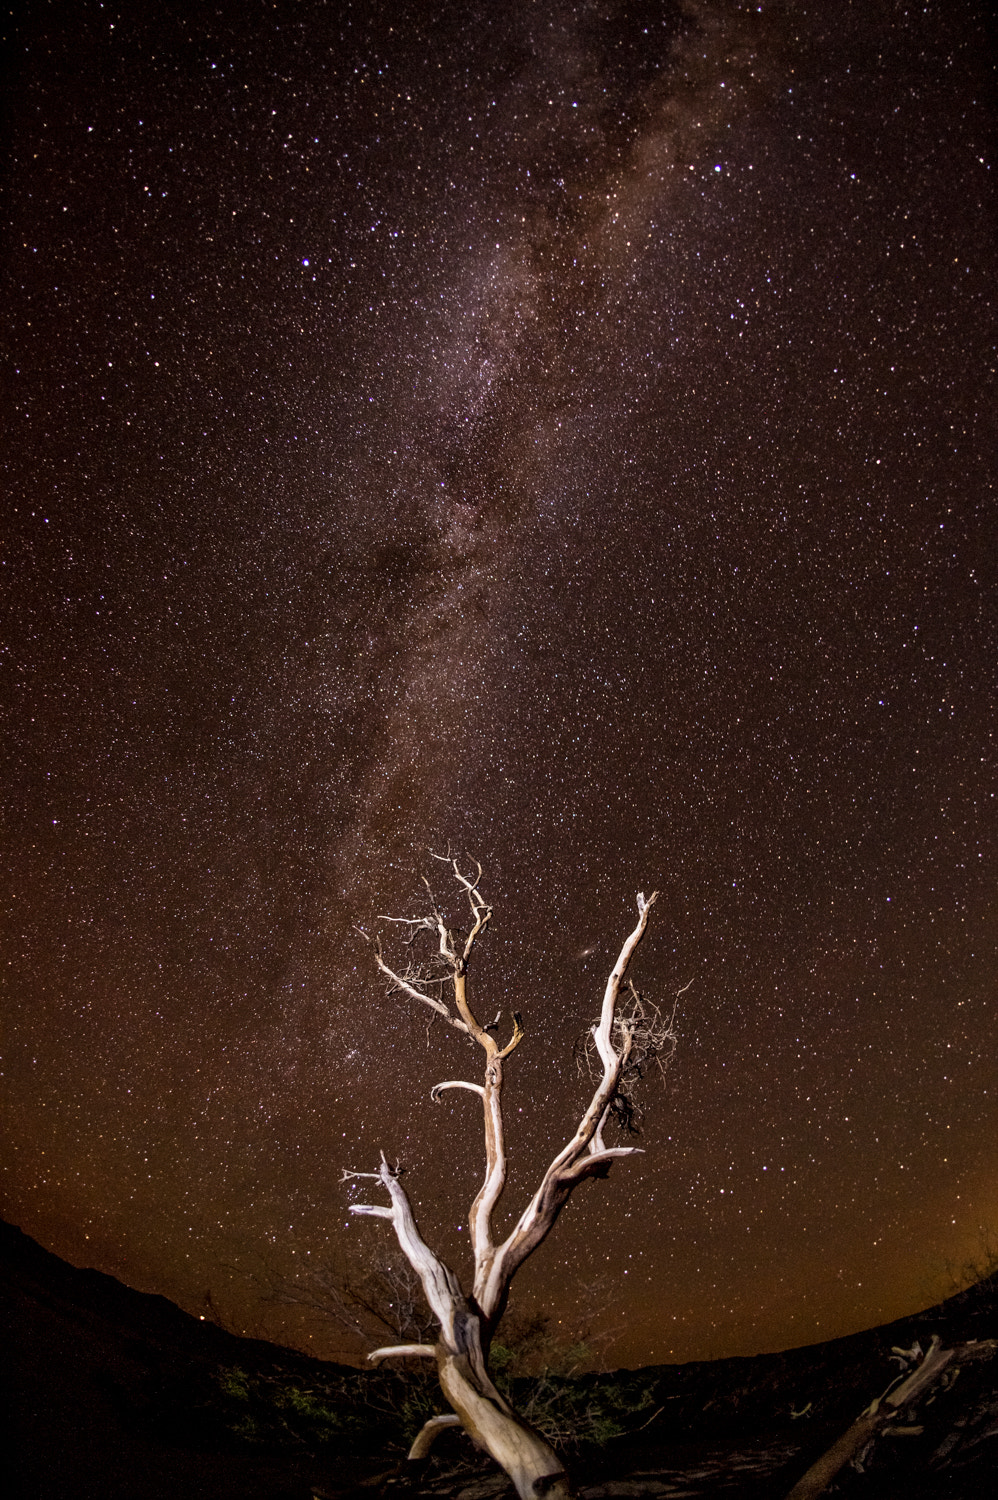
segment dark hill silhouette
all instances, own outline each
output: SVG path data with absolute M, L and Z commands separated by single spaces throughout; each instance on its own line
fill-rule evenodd
M 329 1462 L 315 1462 L 306 1451 L 273 1452 L 238 1441 L 215 1404 L 219 1371 L 248 1368 L 267 1378 L 290 1378 L 306 1385 L 320 1372 L 357 1379 L 354 1373 L 261 1341 L 240 1338 L 211 1323 L 189 1316 L 165 1298 L 137 1292 L 102 1272 L 75 1268 L 46 1251 L 18 1229 L 0 1222 L 5 1405 L 10 1421 L 11 1495 L 29 1500 L 140 1500 L 192 1498 L 307 1497 L 310 1484 L 328 1474 Z
M 185 1313 L 164 1298 L 138 1293 L 103 1273 L 71 1267 L 11 1226 L 0 1223 L 5 1401 L 11 1424 L 7 1493 L 17 1500 L 268 1500 L 308 1500 L 313 1493 L 336 1495 L 376 1474 L 401 1455 L 400 1380 L 328 1364 L 263 1341 L 243 1339 Z M 779 1500 L 808 1466 L 899 1372 L 891 1348 L 926 1347 L 934 1333 L 948 1346 L 998 1336 L 998 1278 L 992 1277 L 921 1313 L 852 1336 L 782 1353 L 585 1377 L 572 1383 L 573 1399 L 614 1411 L 625 1431 L 575 1465 L 586 1494 L 765 1496 Z M 881 1441 L 858 1471 L 844 1470 L 834 1492 L 841 1496 L 983 1497 L 998 1493 L 998 1358 L 970 1363 L 918 1418 L 924 1429 L 901 1442 Z M 473 1496 L 500 1493 L 496 1471 L 471 1469 L 461 1435 L 446 1438 L 425 1493 Z

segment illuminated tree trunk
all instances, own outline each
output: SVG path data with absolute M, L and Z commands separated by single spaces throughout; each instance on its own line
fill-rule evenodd
M 575 1187 L 588 1177 L 604 1177 L 616 1158 L 633 1154 L 637 1147 L 606 1147 L 602 1132 L 633 1048 L 635 1021 L 617 1014 L 625 972 L 644 933 L 655 896 L 638 895 L 638 922 L 625 941 L 605 989 L 600 1019 L 590 1032 L 602 1074 L 574 1135 L 548 1166 L 535 1193 L 506 1240 L 495 1243 L 492 1217 L 505 1185 L 507 1169 L 501 1099 L 504 1062 L 525 1035 L 519 1015 L 514 1013 L 511 1039 L 502 1048 L 492 1034 L 499 1022 L 484 1028 L 471 1010 L 467 993 L 468 959 L 493 914 L 479 891 L 480 868 L 473 880 L 462 874 L 455 860 L 448 862 L 467 899 L 473 920 L 469 935 L 461 942 L 434 902 L 431 916 L 411 919 L 385 918 L 411 930 L 410 944 L 422 929 L 435 935 L 433 967 L 411 964 L 403 975 L 387 967 L 378 941 L 373 944 L 376 962 L 394 991 L 401 991 L 437 1012 L 480 1045 L 486 1055 L 483 1083 L 452 1079 L 431 1090 L 435 1101 L 447 1090 L 463 1088 L 482 1099 L 486 1162 L 485 1178 L 469 1213 L 469 1234 L 474 1260 L 474 1282 L 468 1295 L 456 1275 L 429 1247 L 421 1237 L 397 1167 L 391 1167 L 383 1152 L 377 1173 L 344 1171 L 344 1179 L 369 1178 L 381 1183 L 391 1205 L 354 1204 L 352 1213 L 389 1219 L 404 1253 L 417 1273 L 440 1330 L 437 1344 L 398 1345 L 374 1350 L 369 1359 L 421 1356 L 435 1359 L 442 1390 L 455 1416 L 431 1418 L 417 1438 L 409 1458 L 423 1459 L 438 1431 L 459 1421 L 477 1445 L 489 1453 L 508 1474 L 522 1500 L 543 1496 L 566 1500 L 574 1493 L 562 1462 L 544 1437 L 516 1414 L 488 1376 L 488 1352 L 516 1271 L 545 1239 Z M 656 1040 L 671 1048 L 676 1040 L 669 1021 Z M 439 997 L 450 988 L 450 1003 Z

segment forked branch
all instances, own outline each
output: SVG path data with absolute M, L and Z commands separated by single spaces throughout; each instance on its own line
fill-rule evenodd
M 634 1147 L 605 1148 L 602 1138 L 602 1130 L 631 1048 L 631 1038 L 626 1029 L 618 1039 L 614 1033 L 614 1021 L 621 988 L 634 954 L 646 931 L 650 911 L 659 894 L 654 891 L 648 899 L 640 892 L 637 897 L 638 922 L 626 938 L 606 984 L 599 1022 L 590 1030 L 603 1070 L 591 1101 L 573 1137 L 551 1163 L 530 1203 L 499 1250 L 481 1287 L 476 1283 L 476 1295 L 487 1318 L 501 1312 L 510 1282 L 520 1266 L 546 1238 L 573 1189 L 587 1177 L 606 1174 L 615 1159 L 638 1152 Z
M 486 1054 L 482 1084 L 453 1077 L 435 1085 L 430 1096 L 436 1103 L 451 1089 L 474 1093 L 482 1100 L 486 1175 L 467 1217 L 475 1273 L 471 1294 L 466 1297 L 456 1275 L 432 1252 L 420 1235 L 399 1174 L 383 1154 L 377 1173 L 347 1172 L 344 1177 L 376 1179 L 389 1195 L 390 1205 L 352 1204 L 351 1213 L 390 1219 L 403 1252 L 418 1275 L 441 1332 L 437 1345 L 402 1343 L 377 1349 L 371 1359 L 436 1356 L 441 1387 L 470 1435 L 502 1464 L 523 1499 L 544 1493 L 556 1500 L 568 1500 L 572 1490 L 556 1456 L 542 1436 L 520 1420 L 492 1384 L 487 1367 L 489 1346 L 516 1271 L 547 1236 L 575 1187 L 588 1178 L 605 1176 L 616 1160 L 636 1153 L 635 1146 L 606 1146 L 602 1132 L 616 1101 L 619 1107 L 621 1080 L 630 1065 L 637 1071 L 664 1041 L 674 1046 L 673 1015 L 666 1024 L 630 985 L 631 1009 L 620 1014 L 620 999 L 631 960 L 644 935 L 657 893 L 637 896 L 638 920 L 624 942 L 605 988 L 599 1017 L 588 1036 L 598 1070 L 593 1094 L 573 1135 L 548 1166 L 534 1195 L 505 1241 L 495 1244 L 492 1219 L 505 1186 L 507 1169 L 502 1107 L 503 1064 L 525 1036 L 520 1013 L 513 1011 L 511 1039 L 501 1046 L 495 1035 L 502 1017 L 484 1026 L 475 1015 L 468 992 L 468 969 L 473 950 L 492 919 L 492 908 L 480 892 L 481 868 L 467 875 L 449 855 L 445 861 L 465 900 L 471 921 L 466 935 L 449 925 L 428 883 L 429 915 L 382 919 L 407 930 L 408 965 L 399 973 L 384 960 L 379 939 L 363 933 L 391 990 L 403 992 L 476 1041 Z M 415 1445 L 428 1444 L 445 1419 L 432 1419 Z M 432 938 L 432 950 L 421 957 L 416 945 L 424 933 Z

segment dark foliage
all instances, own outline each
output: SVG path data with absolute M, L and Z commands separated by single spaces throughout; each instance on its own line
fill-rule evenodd
M 324 1363 L 263 1342 L 243 1339 L 185 1314 L 164 1299 L 133 1292 L 108 1276 L 69 1267 L 9 1226 L 0 1226 L 7 1393 L 13 1433 L 10 1494 L 18 1499 L 71 1494 L 78 1500 L 173 1500 L 177 1494 L 215 1500 L 305 1500 L 313 1490 L 337 1494 L 400 1459 L 408 1439 L 440 1401 L 432 1382 L 411 1381 L 403 1371 L 365 1372 Z M 996 1335 L 994 1276 L 924 1313 L 847 1338 L 774 1355 L 582 1376 L 573 1371 L 584 1352 L 554 1345 L 541 1324 L 498 1347 L 496 1364 L 519 1404 L 583 1454 L 586 1483 L 596 1486 L 627 1473 L 706 1471 L 719 1454 L 765 1447 L 769 1469 L 747 1467 L 735 1485 L 708 1480 L 696 1493 L 778 1497 L 901 1371 L 897 1348 L 908 1349 L 938 1332 L 946 1346 Z M 998 1446 L 998 1359 L 981 1359 L 940 1384 L 904 1422 L 923 1431 L 878 1443 L 836 1481 L 838 1495 L 857 1500 L 902 1493 L 911 1500 L 952 1500 L 990 1492 Z M 435 1481 L 445 1494 L 446 1466 L 467 1477 L 474 1458 L 461 1434 L 446 1435 L 435 1463 Z

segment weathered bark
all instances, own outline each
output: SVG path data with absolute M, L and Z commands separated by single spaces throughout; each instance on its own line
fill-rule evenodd
M 419 1462 L 428 1456 L 433 1443 L 440 1432 L 448 1428 L 461 1425 L 461 1419 L 454 1413 L 431 1417 L 424 1425 L 409 1449 L 407 1456 L 408 1462 Z
M 535 1497 L 548 1496 L 555 1500 L 569 1500 L 573 1492 L 563 1464 L 544 1437 L 516 1414 L 496 1389 L 486 1373 L 467 1355 L 457 1355 L 442 1349 L 438 1364 L 438 1375 L 443 1392 L 474 1442 L 490 1454 L 511 1479 L 521 1500 L 531 1500 Z
M 440 1260 L 421 1237 L 405 1191 L 384 1156 L 378 1174 L 350 1174 L 380 1179 L 392 1201 L 392 1208 L 375 1205 L 352 1205 L 352 1212 L 391 1219 L 401 1247 L 420 1276 L 427 1299 L 441 1327 L 437 1346 L 406 1345 L 377 1349 L 369 1358 L 376 1362 L 388 1357 L 434 1356 L 441 1388 L 471 1439 L 484 1450 L 508 1473 L 522 1500 L 545 1496 L 568 1500 L 573 1493 L 561 1461 L 543 1436 L 517 1416 L 496 1388 L 488 1375 L 484 1334 L 490 1339 L 491 1329 L 475 1306 L 465 1297 L 455 1274 Z M 427 1440 L 411 1458 L 423 1459 L 434 1435 L 423 1429 Z M 444 1424 L 433 1419 L 434 1428 Z
M 900 1408 L 920 1395 L 948 1366 L 958 1351 L 941 1349 L 938 1336 L 934 1336 L 929 1349 L 918 1366 L 902 1384 L 882 1398 L 877 1398 L 824 1455 L 806 1472 L 789 1493 L 787 1500 L 814 1500 L 823 1493 L 843 1466 L 857 1454 L 891 1422 L 897 1417 Z
M 866 1446 L 883 1424 L 885 1418 L 879 1415 L 869 1416 L 865 1414 L 856 1420 L 826 1453 L 810 1468 L 789 1493 L 787 1500 L 814 1500 L 823 1493 L 843 1466 Z
M 472 911 L 472 930 L 461 944 L 435 904 L 430 918 L 386 919 L 436 936 L 437 962 L 451 988 L 453 1008 L 425 987 L 436 980 L 417 966 L 400 975 L 388 967 L 376 942 L 375 961 L 392 986 L 431 1008 L 484 1049 L 485 1065 L 483 1084 L 451 1078 L 432 1089 L 434 1100 L 452 1088 L 472 1092 L 482 1100 L 486 1164 L 484 1180 L 469 1213 L 469 1239 L 475 1263 L 471 1294 L 466 1296 L 457 1277 L 422 1240 L 397 1168 L 390 1167 L 384 1152 L 377 1173 L 344 1172 L 344 1178 L 375 1178 L 387 1192 L 392 1206 L 353 1204 L 352 1213 L 390 1219 L 402 1250 L 419 1276 L 440 1331 L 437 1345 L 401 1345 L 377 1350 L 370 1358 L 432 1356 L 436 1359 L 441 1388 L 457 1418 L 477 1445 L 489 1453 L 511 1478 L 521 1500 L 545 1496 L 566 1500 L 574 1493 L 562 1462 L 546 1439 L 514 1412 L 489 1377 L 487 1359 L 492 1336 L 503 1313 L 513 1275 L 547 1236 L 575 1187 L 588 1177 L 605 1176 L 615 1159 L 636 1153 L 634 1147 L 607 1148 L 602 1133 L 631 1051 L 631 1030 L 617 1018 L 617 1003 L 630 961 L 645 932 L 655 895 L 638 897 L 638 922 L 624 943 L 605 990 L 599 1023 L 590 1032 L 603 1073 L 576 1131 L 548 1167 L 535 1194 L 504 1242 L 495 1244 L 492 1219 L 505 1185 L 507 1168 L 502 1115 L 503 1064 L 525 1035 L 518 1012 L 514 1012 L 511 1039 L 502 1047 L 492 1034 L 498 1024 L 482 1027 L 471 1008 L 467 991 L 468 963 L 477 940 L 493 915 L 474 880 L 462 874 L 455 861 L 448 861 Z M 435 1435 L 449 1420 L 443 1416 L 428 1421 L 409 1454 L 414 1461 L 424 1460 Z

